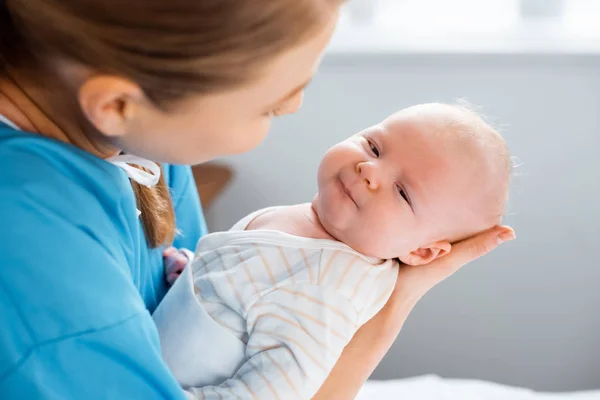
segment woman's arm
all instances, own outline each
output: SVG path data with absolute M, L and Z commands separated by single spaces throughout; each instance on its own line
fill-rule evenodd
M 41 143 L 37 148 L 30 140 L 23 145 L 15 141 L 1 143 L 2 161 L 9 166 L 23 165 L 27 168 L 5 168 L 0 177 L 0 216 L 3 224 L 0 230 L 0 248 L 2 255 L 0 276 L 0 398 L 39 399 L 53 398 L 80 399 L 124 398 L 129 399 L 185 399 L 184 393 L 162 359 L 156 328 L 140 295 L 136 282 L 147 274 L 130 267 L 135 261 L 136 241 L 130 230 L 131 225 L 137 229 L 134 204 L 118 192 L 121 186 L 102 168 L 97 168 L 53 150 L 50 144 Z
M 351 341 L 346 347 L 327 379 L 312 400 L 338 400 L 354 399 L 361 387 L 382 359 L 393 343 L 416 302 L 415 300 L 406 299 L 404 303 L 390 302 L 376 315 L 359 329 Z
M 399 271 L 398 279 L 393 293 L 388 302 L 378 314 L 360 328 L 345 349 L 328 378 L 312 400 L 345 400 L 354 399 L 359 390 L 392 345 L 411 311 L 416 304 L 430 289 L 468 263 L 490 252 L 501 243 L 515 238 L 514 231 L 507 227 L 497 227 L 454 245 L 450 254 L 425 266 L 403 266 Z

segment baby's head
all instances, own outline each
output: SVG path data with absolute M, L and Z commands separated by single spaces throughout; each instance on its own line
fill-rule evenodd
M 319 166 L 318 181 L 319 191 L 313 202 L 321 223 L 332 236 L 364 254 L 380 258 L 398 258 L 405 263 L 413 265 L 424 264 L 450 251 L 450 244 L 496 225 L 500 222 L 505 210 L 511 170 L 511 162 L 506 144 L 498 133 L 471 110 L 463 106 L 442 104 L 422 104 L 399 111 L 382 122 L 355 135 L 329 149 Z

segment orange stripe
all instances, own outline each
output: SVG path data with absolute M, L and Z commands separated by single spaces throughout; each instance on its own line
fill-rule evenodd
M 205 270 L 208 264 L 204 258 L 202 257 L 200 257 L 196 259 L 193 265 L 194 265 L 194 267 L 192 271 L 192 279 L 193 279 L 195 274 L 200 274 L 204 268 Z M 201 263 L 201 264 L 199 267 L 198 264 Z
M 295 277 L 292 270 L 289 262 L 282 248 L 280 247 L 278 247 L 279 252 L 281 257 L 283 260 L 290 277 L 292 279 L 292 283 L 295 283 L 296 281 Z
M 292 343 L 298 347 L 314 364 L 325 372 L 327 372 L 326 368 L 322 365 L 318 359 L 311 355 L 309 351 L 299 342 L 293 338 L 286 335 L 282 335 L 281 333 L 273 331 L 255 331 L 254 334 L 262 334 L 270 336 L 274 336 L 282 339 L 289 343 Z
M 332 306 L 327 304 L 324 302 L 310 296 L 304 293 L 292 290 L 285 287 L 281 287 L 277 289 L 296 296 L 302 297 L 309 301 L 326 308 L 333 313 L 340 317 L 346 322 L 354 326 L 356 321 L 353 321 L 345 314 L 340 310 Z
M 260 248 L 255 243 L 254 246 L 260 257 L 263 262 L 264 265 L 273 285 L 276 285 L 276 282 L 269 265 Z
M 225 323 L 223 319 L 218 317 L 217 315 L 212 315 L 211 313 L 211 316 L 215 321 L 216 322 L 223 327 L 237 333 L 246 333 L 246 331 L 244 330 L 239 330 L 233 327 L 227 323 Z
M 302 397 L 293 383 L 291 379 L 283 367 L 281 367 L 269 353 L 270 350 L 278 349 L 287 351 L 289 353 L 289 357 L 293 360 L 296 358 L 291 350 L 285 345 L 278 344 L 275 346 L 270 346 L 262 347 L 258 345 L 248 345 L 247 348 L 253 348 L 257 350 L 262 350 L 261 354 L 263 354 L 268 357 L 279 370 L 283 374 L 284 378 L 300 398 Z M 299 366 L 299 370 L 309 382 L 312 386 L 318 386 L 311 377 L 307 373 L 304 369 L 302 369 L 297 363 L 295 364 Z
M 219 257 L 218 253 L 212 260 L 209 260 L 207 259 L 210 254 L 212 254 L 212 252 L 208 252 L 210 253 L 206 253 L 201 256 L 197 258 L 195 262 L 202 261 L 203 265 L 203 266 L 206 270 L 210 264 L 211 263 L 215 261 L 219 258 Z
M 275 398 L 279 400 L 280 398 L 269 380 L 267 378 L 260 370 L 260 369 L 256 367 L 251 363 L 250 364 L 250 365 L 257 375 L 260 376 L 267 385 L 269 389 L 275 397 Z M 255 394 L 252 391 L 253 396 L 256 398 Z
M 368 308 L 378 308 L 379 312 L 384 306 L 393 291 L 393 287 L 389 287 L 385 290 L 381 291 L 381 294 L 372 302 L 368 306 Z M 383 279 L 381 276 L 386 277 L 388 274 L 381 273 L 378 280 Z M 365 310 L 367 307 L 366 306 L 360 313 L 362 320 Z M 380 286 L 376 285 L 374 289 L 376 290 L 380 290 Z M 382 301 L 385 300 L 385 302 Z
M 379 296 L 373 304 L 373 305 L 377 305 L 381 303 L 387 296 L 388 298 L 391 296 L 391 292 L 389 287 L 385 289 L 387 290 L 382 291 L 381 295 Z M 384 275 L 385 278 L 385 274 L 381 274 Z M 387 303 L 387 298 L 386 301 Z M 391 286 L 390 284 L 389 286 Z M 393 291 L 393 288 L 392 289 Z
M 246 347 L 248 349 L 253 349 L 254 351 L 262 353 L 263 352 L 268 352 L 268 351 L 276 349 L 281 348 L 281 344 L 274 345 L 264 346 L 266 345 L 252 344 L 247 344 Z
M 214 250 L 217 255 L 221 263 L 222 270 L 223 270 L 233 292 L 240 305 L 240 308 L 245 312 L 247 312 L 243 303 L 240 295 L 231 277 L 228 273 L 221 255 L 218 250 Z
M 252 396 L 252 398 L 256 400 L 258 399 L 256 394 L 244 380 L 242 378 L 244 377 L 240 377 L 239 381 L 245 386 Z M 252 368 L 252 369 L 256 371 L 256 369 L 250 364 Z
M 303 258 L 309 275 L 309 282 L 311 283 L 315 282 L 314 279 L 314 277 L 311 265 L 310 265 L 308 260 L 306 254 L 302 248 L 299 249 L 299 250 L 302 255 Z
M 227 389 L 230 392 L 233 397 L 234 395 L 234 399 L 235 398 L 239 397 L 234 393 L 233 388 L 232 388 L 228 386 L 223 389 Z
M 199 301 L 208 301 L 207 299 L 208 295 L 207 291 L 204 291 L 200 290 L 200 286 L 198 286 L 197 282 L 207 282 L 212 288 L 212 295 L 214 296 L 218 296 L 218 293 L 216 289 L 214 284 L 207 274 L 205 275 L 196 280 L 194 278 L 194 291 L 197 297 L 199 297 Z M 196 290 L 197 287 L 197 292 Z
M 291 320 L 270 312 L 260 315 L 260 318 L 264 317 L 267 318 L 272 318 L 277 319 L 283 322 L 291 325 L 306 333 L 306 334 L 326 351 L 334 358 L 340 357 L 339 354 L 333 353 L 327 344 L 322 342 L 308 332 L 305 327 L 296 321 Z
M 191 391 L 193 391 L 193 394 L 198 397 L 199 400 L 205 400 L 207 397 L 206 393 L 205 395 L 206 390 L 202 388 L 190 388 Z M 222 400 L 222 398 L 221 394 L 217 391 L 218 387 L 216 388 L 217 389 L 213 388 L 207 390 L 211 390 L 218 396 L 218 400 Z
M 340 252 L 340 250 L 337 250 L 331 257 L 328 262 L 325 268 L 319 277 L 318 284 L 320 284 L 323 279 L 324 279 L 330 268 L 334 260 Z
M 352 300 L 357 295 L 359 288 L 361 285 L 361 283 L 364 283 L 364 280 L 366 277 L 371 271 L 371 267 L 367 267 L 369 268 L 365 268 L 365 271 L 361 276 L 357 282 L 351 296 Z
M 338 290 L 340 287 L 345 277 L 348 273 L 352 264 L 358 260 L 358 256 L 354 256 L 348 264 L 345 269 L 336 286 L 336 290 Z
M 249 269 L 245 260 L 243 259 L 241 254 L 237 248 L 234 248 L 234 252 L 237 254 L 239 259 L 243 266 L 249 281 L 250 281 L 255 291 L 255 295 L 259 293 L 259 290 L 255 280 L 251 274 Z
M 294 384 L 287 373 L 276 361 L 268 352 L 264 352 L 265 355 L 276 368 L 277 368 L 288 384 L 293 390 L 297 396 L 301 398 L 301 396 L 298 390 Z M 306 377 L 306 372 L 302 371 L 305 375 Z M 287 347 L 286 350 L 290 351 Z
M 287 310 L 290 313 L 296 316 L 300 316 L 307 319 L 331 332 L 333 335 L 338 337 L 344 341 L 347 341 L 347 338 L 343 335 L 330 327 L 323 322 L 315 318 L 311 315 L 291 308 L 285 305 L 281 304 L 277 304 L 277 307 Z M 253 308 L 268 307 L 271 305 L 262 303 L 260 304 L 255 304 Z

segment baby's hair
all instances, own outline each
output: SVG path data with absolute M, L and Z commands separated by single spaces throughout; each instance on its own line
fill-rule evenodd
M 464 99 L 458 99 L 451 103 L 429 103 L 412 106 L 401 111 L 401 113 L 407 112 L 417 114 L 431 115 L 433 108 L 438 116 L 446 114 L 446 118 L 439 119 L 438 133 L 443 134 L 453 133 L 457 139 L 468 139 L 488 150 L 494 152 L 502 159 L 506 174 L 507 180 L 510 181 L 510 177 L 512 173 L 513 163 L 508 147 L 501 135 L 493 125 L 489 118 L 479 111 L 481 107 Z
M 507 182 L 510 182 L 514 163 L 511 157 L 509 149 L 504 139 L 492 122 L 491 118 L 478 111 L 481 107 L 461 98 L 450 104 L 450 106 L 472 118 L 470 122 L 473 125 L 462 133 L 468 135 L 477 140 L 491 151 L 496 151 L 498 155 L 502 160 L 506 173 Z
M 498 184 L 482 185 L 482 205 L 485 210 L 481 210 L 489 219 L 499 223 L 504 216 L 507 203 L 513 164 L 507 144 L 499 133 L 483 114 L 479 112 L 479 107 L 461 98 L 453 103 L 432 103 L 416 105 L 403 110 L 399 113 L 423 117 L 432 122 L 434 127 L 430 132 L 446 142 L 444 146 L 466 154 L 462 156 L 470 157 L 475 165 L 486 177 L 483 182 L 489 182 L 488 177 Z
M 488 167 L 497 169 L 493 174 L 498 174 L 500 178 L 498 181 L 501 186 L 491 198 L 498 202 L 494 207 L 498 212 L 498 222 L 500 222 L 505 215 L 508 198 L 513 166 L 513 162 L 510 153 L 509 149 L 504 139 L 487 117 L 479 111 L 481 107 L 475 105 L 463 99 L 459 99 L 449 105 L 465 116 L 465 120 L 461 124 L 463 129 L 454 130 L 455 134 L 462 135 L 462 139 L 468 139 L 472 141 L 478 149 L 484 153 L 485 158 L 489 160 Z

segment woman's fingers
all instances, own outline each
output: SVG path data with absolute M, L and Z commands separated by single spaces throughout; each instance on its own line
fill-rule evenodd
M 463 266 L 488 253 L 498 247 L 501 243 L 513 240 L 516 236 L 512 228 L 505 226 L 498 226 L 491 229 L 464 240 L 453 245 L 449 254 L 427 265 L 420 267 L 426 270 L 433 286 L 454 273 Z
M 167 247 L 163 252 L 163 257 L 166 258 L 171 257 L 177 254 L 178 252 L 178 251 L 175 247 L 171 246 L 169 247 Z
M 163 254 L 165 269 L 165 273 L 168 277 L 172 274 L 180 274 L 188 263 L 188 259 L 186 255 L 182 252 L 173 247 L 170 247 L 164 250 Z

